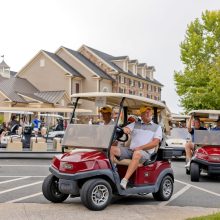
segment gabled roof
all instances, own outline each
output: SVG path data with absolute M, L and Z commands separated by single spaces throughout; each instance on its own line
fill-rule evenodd
M 119 72 L 122 72 L 120 71 L 124 72 L 122 69 L 112 62 L 112 59 L 113 61 L 115 57 L 106 53 L 102 52 L 92 48 L 85 45 L 84 46 L 90 50 L 102 59 L 107 63 L 114 69 Z
M 78 52 L 68 48 L 64 47 L 61 47 L 65 49 L 72 55 L 80 61 L 95 73 L 102 78 L 114 81 L 114 79 L 103 71 L 97 66 L 90 61 L 88 59 Z
M 118 59 L 117 58 L 119 57 L 115 57 L 106 53 L 102 52 L 92 48 L 85 45 L 84 46 L 90 50 L 110 65 L 120 73 L 126 74 L 133 77 L 153 83 L 157 84 L 161 86 L 163 86 L 160 82 L 154 79 L 152 81 L 151 79 L 147 77 L 145 78 L 138 74 L 136 75 L 134 74 L 130 71 L 126 72 L 119 67 L 111 61 Z M 142 63 L 137 66 L 143 67 L 141 66 L 147 65 L 146 63 Z M 132 62 L 137 62 L 137 60 L 132 60 Z M 128 57 L 126 56 L 121 56 L 124 57 Z M 152 68 L 152 66 L 149 67 Z
M 145 63 L 140 63 L 139 62 L 138 67 L 143 67 L 148 65 Z
M 8 79 L 0 81 L 0 91 L 2 91 L 11 101 L 20 102 L 27 102 L 24 98 L 18 95 L 18 93 L 31 93 L 38 92 L 38 89 L 31 84 L 28 80 L 21 78 L 17 77 L 13 77 Z
M 42 51 L 45 53 L 56 62 L 60 65 L 68 72 L 74 76 L 82 78 L 84 78 L 84 76 L 83 76 L 76 70 L 71 66 L 65 62 L 65 61 L 55 54 L 44 50 Z
M 22 78 L 16 77 L 11 78 L 3 80 L 2 81 L 0 76 L 0 91 L 5 94 L 5 95 L 8 99 L 5 100 L 10 101 L 11 101 L 23 103 L 29 103 L 31 98 L 32 102 L 37 102 L 52 103 L 54 104 L 60 101 L 60 99 L 64 96 L 65 92 L 66 91 L 40 91 L 35 87 L 27 80 Z
M 138 60 L 136 59 L 132 60 L 130 60 L 129 63 L 138 63 Z
M 127 56 L 117 56 L 119 57 L 115 57 L 111 60 L 116 60 L 114 61 L 119 60 L 124 60 L 130 58 Z

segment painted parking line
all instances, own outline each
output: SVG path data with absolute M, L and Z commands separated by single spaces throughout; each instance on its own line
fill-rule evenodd
M 170 200 L 163 202 L 159 203 L 158 206 L 165 206 L 172 201 L 180 196 L 190 188 L 192 187 L 188 185 L 187 185 L 184 187 L 176 193 L 172 195 L 172 198 L 171 196 Z
M 24 185 L 17 187 L 2 191 L 0 191 L 0 195 L 1 194 L 13 191 L 23 188 L 35 185 L 43 183 L 43 181 L 40 181 L 36 182 L 29 184 Z
M 10 182 L 17 181 L 25 179 L 30 178 L 30 176 L 23 176 L 25 177 L 21 177 L 14 179 L 3 181 L 0 182 L 0 184 L 9 183 Z
M 181 183 L 185 185 L 187 185 L 194 188 L 198 189 L 204 192 L 206 192 L 213 195 L 220 197 L 220 194 L 218 193 L 216 193 L 214 192 L 201 187 L 196 186 L 182 181 L 174 179 L 176 180 L 174 181 Z
M 27 199 L 32 198 L 37 196 L 42 195 L 42 192 L 38 192 L 40 193 L 37 193 L 23 197 L 22 197 L 12 200 L 5 202 L 6 203 L 13 203 L 21 201 Z

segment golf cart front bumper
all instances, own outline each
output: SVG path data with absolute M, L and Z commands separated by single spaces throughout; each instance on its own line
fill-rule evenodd
M 71 174 L 63 173 L 58 170 L 52 166 L 50 166 L 49 169 L 50 172 L 59 179 L 59 191 L 65 194 L 78 195 L 79 193 L 79 186 L 78 182 L 81 181 L 83 181 L 92 178 L 96 178 L 105 176 L 105 177 L 109 179 L 113 182 L 115 182 L 114 179 L 113 175 L 112 170 L 108 169 L 104 169 L 88 171 L 84 172 Z
M 208 174 L 211 175 L 220 175 L 220 163 L 216 163 L 210 162 L 196 158 L 193 158 L 193 161 L 197 163 L 203 168 L 205 168 L 206 171 L 207 169 Z
M 176 146 L 172 147 L 174 146 L 168 148 L 172 148 L 173 150 L 173 156 L 177 157 L 180 156 L 185 156 L 185 148 Z

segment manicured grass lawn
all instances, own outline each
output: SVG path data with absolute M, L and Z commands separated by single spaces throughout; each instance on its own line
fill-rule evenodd
M 204 216 L 192 218 L 186 219 L 189 220 L 219 220 L 220 218 L 220 213 L 216 213 L 211 215 L 205 216 Z

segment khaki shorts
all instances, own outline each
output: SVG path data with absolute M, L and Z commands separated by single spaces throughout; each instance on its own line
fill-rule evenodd
M 119 147 L 120 149 L 121 154 L 118 158 L 119 160 L 128 159 L 132 159 L 132 158 L 134 151 L 128 148 L 124 147 Z M 141 150 L 140 152 L 142 156 L 140 160 L 140 163 L 144 163 L 146 161 L 150 159 L 150 153 L 146 152 L 148 151 Z

